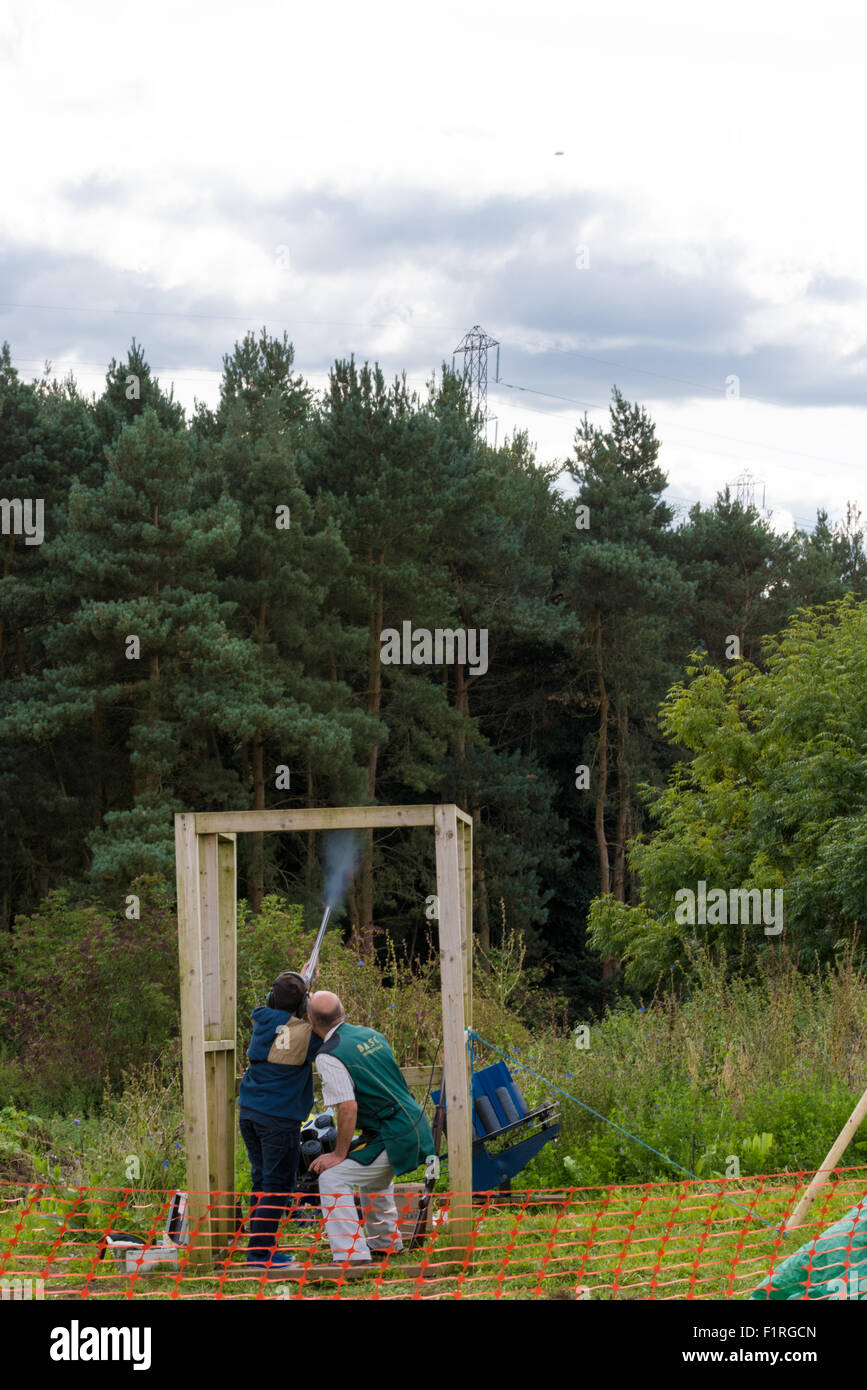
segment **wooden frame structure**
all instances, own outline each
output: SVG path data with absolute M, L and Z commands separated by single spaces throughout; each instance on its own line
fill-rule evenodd
M 405 806 L 346 807 L 297 810 L 183 813 L 175 815 L 181 1017 L 186 1151 L 190 1230 L 196 1234 L 192 1257 L 200 1267 L 209 1266 L 213 1253 L 226 1246 L 236 1225 L 234 1197 L 235 1183 L 236 966 L 237 834 L 253 832 L 301 832 L 350 828 L 366 830 L 430 825 L 435 835 L 445 1083 L 448 1118 L 449 1185 L 452 1193 L 449 1222 L 450 1246 L 465 1253 L 472 1233 L 472 1129 L 466 1028 L 472 1026 L 472 820 L 453 803 Z M 418 1081 L 419 1068 L 407 1068 L 404 1073 L 411 1085 Z

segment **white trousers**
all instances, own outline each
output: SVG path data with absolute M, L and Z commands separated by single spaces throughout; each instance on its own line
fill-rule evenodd
M 401 1236 L 397 1230 L 398 1217 L 393 1194 L 394 1174 L 384 1149 L 371 1164 L 363 1165 L 348 1158 L 322 1172 L 318 1177 L 322 1210 L 326 1220 L 326 1230 L 334 1262 L 369 1261 L 371 1249 L 398 1253 L 402 1248 Z M 359 1223 L 354 1196 L 356 1189 L 360 1194 L 361 1207 L 364 1217 L 364 1227 Z

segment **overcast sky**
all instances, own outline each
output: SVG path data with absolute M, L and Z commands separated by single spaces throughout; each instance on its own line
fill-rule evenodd
M 502 435 L 527 427 L 543 459 L 568 457 L 581 411 L 604 424 L 612 382 L 655 418 L 675 502 L 706 501 L 747 470 L 762 481 L 775 526 L 812 523 L 818 505 L 838 518 L 851 498 L 867 513 L 867 241 L 865 223 L 862 6 L 833 0 L 818 7 L 758 0 L 711 5 L 676 0 L 514 4 L 330 4 L 68 3 L 6 2 L 0 18 L 0 110 L 4 129 L 0 215 L 0 335 L 27 380 L 49 359 L 60 376 L 71 368 L 85 390 L 99 389 L 107 363 L 137 337 L 160 379 L 185 403 L 216 400 L 222 356 L 249 329 L 288 330 L 299 370 L 320 386 L 335 356 L 377 359 L 389 375 L 403 370 L 420 389 L 476 322 L 500 343 L 500 386 L 490 365 L 489 405 Z

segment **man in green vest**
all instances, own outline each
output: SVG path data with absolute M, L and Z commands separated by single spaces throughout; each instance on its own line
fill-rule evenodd
M 340 999 L 329 991 L 319 991 L 310 997 L 307 1014 L 313 1030 L 323 1041 L 315 1062 L 321 1080 L 324 1105 L 335 1110 L 338 1135 L 334 1152 L 317 1158 L 310 1166 L 319 1176 L 319 1189 L 333 1261 L 366 1264 L 402 1249 L 393 1194 L 393 1177 L 416 1169 L 433 1151 L 433 1138 L 425 1114 L 411 1094 L 386 1039 L 375 1030 L 347 1023 Z M 354 1196 L 356 1189 L 363 1193 L 364 1230 L 358 1220 Z M 356 1128 L 361 1128 L 361 1137 L 350 1150 Z

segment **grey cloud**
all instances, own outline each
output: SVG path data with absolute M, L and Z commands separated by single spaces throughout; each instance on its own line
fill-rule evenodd
M 231 188 L 190 188 L 166 216 L 185 221 L 196 214 L 239 230 L 268 253 L 283 245 L 311 293 L 299 302 L 291 275 L 268 303 L 239 305 L 229 283 L 209 294 L 153 288 L 143 277 L 118 273 L 93 257 L 68 257 L 22 249 L 0 261 L 0 301 L 79 306 L 74 313 L 0 309 L 0 335 L 10 339 L 15 357 L 73 356 L 94 362 L 122 355 L 134 332 L 155 365 L 207 364 L 216 369 L 234 341 L 266 321 L 271 331 L 289 331 L 300 371 L 320 372 L 338 356 L 379 357 L 387 373 L 424 377 L 450 356 L 463 332 L 477 321 L 501 342 L 502 378 L 553 394 L 604 404 L 614 381 L 632 398 L 676 400 L 724 397 L 726 377 L 738 375 L 742 395 L 785 405 L 865 405 L 867 394 L 862 352 L 837 356 L 816 351 L 808 326 L 782 343 L 755 342 L 751 327 L 764 306 L 739 280 L 740 247 L 724 244 L 696 247 L 696 274 L 678 273 L 633 249 L 636 211 L 609 198 L 570 195 L 534 197 L 502 195 L 479 200 L 384 186 L 356 198 L 323 187 L 268 201 L 254 201 Z M 92 179 L 66 191 L 73 207 L 132 197 L 130 188 Z M 856 282 L 816 273 L 807 293 L 842 302 L 863 293 Z M 377 354 L 381 321 L 403 319 L 410 323 L 405 350 Z M 589 241 L 590 269 L 575 269 L 575 247 L 588 224 L 600 227 Z M 418 273 L 419 293 L 409 305 L 403 285 Z M 538 396 L 533 408 L 561 410 L 564 403 Z
M 438 307 L 452 322 L 479 323 L 502 342 L 502 375 L 557 395 L 607 392 L 613 380 L 631 394 L 678 400 L 725 394 L 727 377 L 739 376 L 741 394 L 788 405 L 866 404 L 865 383 L 854 360 L 818 355 L 808 330 L 788 343 L 750 343 L 750 319 L 765 307 L 737 278 L 742 248 L 728 244 L 696 248 L 697 274 L 678 273 L 646 256 L 636 259 L 630 236 L 634 214 L 612 199 L 497 196 L 476 203 L 417 192 L 378 190 L 375 197 L 352 198 L 325 190 L 304 193 L 258 210 L 265 237 L 290 246 L 293 263 L 308 276 L 354 273 L 359 294 L 381 282 L 383 300 L 393 312 L 398 304 L 389 300 L 388 273 L 397 264 L 417 264 L 420 274 L 433 272 L 444 284 Z M 817 274 L 812 291 L 840 301 L 863 293 L 857 282 Z M 576 270 L 575 253 L 581 229 L 594 216 L 605 229 L 590 237 L 588 270 Z M 450 357 L 445 337 L 437 360 Z
M 865 293 L 865 286 L 851 277 L 832 275 L 820 272 L 813 276 L 807 286 L 805 292 L 807 296 L 818 297 L 837 302 L 845 302 L 863 298 Z
M 92 175 L 73 183 L 64 184 L 60 191 L 63 198 L 75 208 L 86 209 L 121 203 L 131 197 L 132 191 L 131 186 L 117 179 L 106 179 L 99 175 Z

